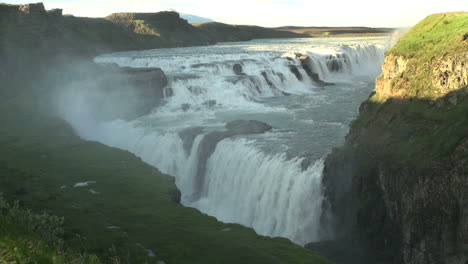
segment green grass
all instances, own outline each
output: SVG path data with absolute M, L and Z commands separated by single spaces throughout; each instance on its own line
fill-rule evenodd
M 400 39 L 397 45 L 387 52 L 387 54 L 393 54 L 410 58 L 417 58 L 419 61 L 426 62 L 435 57 L 445 56 L 467 51 L 468 43 L 464 39 L 464 35 L 468 33 L 468 12 L 456 12 L 452 13 L 447 13 L 432 15 L 427 17 L 415 26 Z
M 461 90 L 433 101 L 428 99 L 390 100 L 381 105 L 377 104 L 373 106 L 374 110 L 363 114 L 353 126 L 357 128 L 363 126 L 367 127 L 372 136 L 380 140 L 376 145 L 380 146 L 378 152 L 385 153 L 388 159 L 401 166 L 409 166 L 416 170 L 421 172 L 432 167 L 433 161 L 452 155 L 457 144 L 467 136 L 468 126 L 468 92 Z M 457 94 L 458 101 L 456 106 L 450 103 L 449 98 Z
M 395 90 L 400 89 L 406 90 L 402 96 L 405 98 L 422 98 L 434 100 L 445 95 L 449 91 L 440 91 L 434 87 L 432 80 L 438 76 L 433 72 L 436 66 L 434 64 L 448 57 L 452 58 L 459 56 L 458 60 L 463 60 L 461 57 L 468 52 L 468 41 L 465 36 L 468 34 L 468 12 L 456 12 L 454 13 L 447 13 L 437 14 L 429 16 L 415 26 L 401 38 L 393 48 L 386 52 L 387 57 L 389 55 L 401 56 L 407 59 L 407 66 L 404 72 L 400 76 L 393 79 L 391 83 Z M 383 101 L 387 98 L 382 98 L 378 93 L 370 100 L 379 101 Z
M 10 204 L 0 196 L 0 263 L 66 263 L 87 264 L 100 263 L 99 259 L 95 256 L 78 254 L 75 252 L 66 252 L 61 245 L 62 239 L 54 235 L 61 233 L 61 218 L 45 214 L 34 214 L 31 210 L 23 208 L 18 203 Z M 50 236 L 51 231 L 55 231 L 53 237 Z
M 192 208 L 187 208 L 173 201 L 172 196 L 175 190 L 174 178 L 161 173 L 128 152 L 78 138 L 64 122 L 49 115 L 42 115 L 28 111 L 32 102 L 23 97 L 21 102 L 15 100 L 0 106 L 0 190 L 10 200 L 21 200 L 24 205 L 39 213 L 44 211 L 64 217 L 65 243 L 68 248 L 98 255 L 105 263 L 116 255 L 124 263 L 143 263 L 163 260 L 168 263 L 330 263 L 314 253 L 294 244 L 283 238 L 270 238 L 257 235 L 253 230 L 236 224 L 225 224 Z M 84 181 L 96 181 L 96 183 L 84 188 L 72 188 L 73 184 Z M 155 252 L 156 257 L 149 257 L 146 248 Z M 90 187 L 100 194 L 90 194 Z M 110 229 L 109 226 L 118 226 L 120 229 Z

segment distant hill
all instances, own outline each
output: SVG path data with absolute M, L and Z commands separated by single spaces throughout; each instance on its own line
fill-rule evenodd
M 275 28 L 275 29 L 283 31 L 287 31 L 296 33 L 301 34 L 305 34 L 314 37 L 334 37 L 371 36 L 377 36 L 388 35 L 392 33 L 397 28 L 382 28 L 360 27 L 309 27 L 287 26 Z
M 198 28 L 213 40 L 219 42 L 244 41 L 254 39 L 277 38 L 306 38 L 311 36 L 304 34 L 299 33 L 280 30 L 270 28 L 266 28 L 257 26 L 239 25 L 233 25 L 216 22 L 210 22 L 206 23 L 193 23 L 192 25 Z
M 178 12 L 177 10 L 171 9 L 170 11 L 176 12 L 179 13 L 180 17 L 186 20 L 187 20 L 188 23 L 198 23 L 211 22 L 215 22 L 215 21 L 209 18 L 199 16 L 195 15 Z

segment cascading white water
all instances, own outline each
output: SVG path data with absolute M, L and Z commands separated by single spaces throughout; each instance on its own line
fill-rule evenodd
M 286 237 L 299 244 L 320 240 L 320 221 L 323 196 L 321 186 L 322 158 L 330 148 L 316 148 L 314 143 L 307 148 L 295 146 L 294 142 L 313 142 L 317 140 L 325 142 L 339 142 L 334 136 L 345 134 L 346 126 L 335 126 L 353 117 L 361 100 L 367 96 L 367 92 L 359 93 L 378 73 L 384 55 L 379 40 L 372 44 L 352 43 L 332 45 L 326 39 L 317 45 L 311 45 L 315 40 L 307 40 L 306 44 L 286 45 L 282 42 L 264 42 L 260 44 L 226 44 L 210 47 L 157 50 L 106 55 L 94 59 L 99 63 L 116 63 L 120 66 L 139 67 L 161 67 L 170 80 L 165 92 L 167 96 L 165 104 L 153 110 L 150 115 L 131 121 L 116 120 L 102 123 L 92 120 L 93 113 L 85 113 L 86 106 L 72 107 L 78 102 L 75 95 L 63 98 L 63 116 L 82 137 L 116 147 L 128 150 L 162 171 L 176 177 L 176 183 L 182 194 L 182 204 L 194 207 L 223 221 L 237 223 L 252 227 L 261 235 Z M 196 178 L 201 159 L 199 150 L 203 140 L 210 132 L 224 130 L 223 123 L 236 119 L 258 119 L 274 125 L 273 131 L 257 136 L 238 136 L 220 141 L 212 154 L 208 157 L 201 190 Z M 324 80 L 338 83 L 323 90 L 309 78 L 298 60 L 287 58 L 294 56 L 294 52 L 306 53 L 311 59 L 311 68 Z M 191 149 L 184 149 L 184 142 L 179 133 L 191 127 L 204 127 L 203 132 L 195 135 Z M 352 107 L 345 111 L 349 117 L 329 109 L 330 105 L 337 104 L 336 110 L 348 107 L 339 100 L 354 101 Z M 303 166 L 301 156 L 311 154 L 315 161 L 308 167 Z M 232 71 L 235 64 L 242 65 L 242 74 L 237 75 Z M 323 120 L 317 107 L 330 114 L 330 119 Z M 291 66 L 295 66 L 303 78 L 299 81 Z M 299 111 L 308 110 L 304 117 Z M 329 92 L 325 100 L 322 92 Z M 282 98 L 278 102 L 270 98 Z M 311 151 L 303 154 L 303 149 Z
M 323 166 L 323 160 L 316 161 L 314 165 L 302 171 L 300 159 L 287 160 L 284 154 L 266 155 L 244 140 L 226 140 L 219 143 L 215 152 L 209 159 L 204 188 L 205 192 L 201 199 L 188 204 L 218 218 L 224 222 L 233 222 L 253 227 L 258 233 L 263 235 L 287 237 L 300 244 L 304 244 L 319 236 L 321 209 L 323 196 L 320 183 Z
M 168 88 L 172 96 L 168 100 L 167 108 L 171 111 L 179 109 L 181 105 L 197 109 L 218 104 L 225 108 L 233 109 L 238 108 L 245 109 L 253 106 L 250 102 L 254 102 L 266 97 L 277 96 L 285 94 L 301 94 L 308 93 L 319 86 L 308 77 L 299 60 L 294 60 L 294 52 L 278 53 L 269 52 L 250 54 L 243 53 L 237 54 L 194 54 L 187 58 L 185 53 L 176 55 L 172 54 L 163 56 L 150 56 L 138 53 L 132 57 L 127 54 L 97 57 L 95 61 L 99 63 L 115 63 L 122 67 L 160 67 L 169 77 L 169 83 Z M 333 47 L 316 47 L 300 52 L 309 55 L 312 70 L 317 73 L 322 80 L 340 82 L 359 76 L 364 76 L 373 79 L 380 73 L 380 66 L 383 61 L 383 47 L 378 45 L 362 44 L 355 45 L 340 45 Z M 232 67 L 237 64 L 242 65 L 243 75 L 235 75 Z M 302 77 L 300 81 L 291 70 L 292 66 L 296 67 Z
M 203 187 L 204 191 L 200 199 L 192 200 L 193 194 L 197 192 L 195 181 L 195 174 L 199 165 L 198 148 L 203 135 L 197 136 L 188 156 L 184 149 L 182 139 L 175 133 L 160 133 L 146 129 L 135 122 L 130 123 L 119 120 L 98 125 L 89 130 L 90 126 L 77 126 L 79 134 L 91 140 L 95 140 L 111 146 L 128 150 L 140 157 L 146 162 L 171 175 L 177 175 L 176 182 L 182 193 L 182 204 L 196 208 L 225 222 L 238 223 L 252 227 L 261 235 L 286 237 L 301 245 L 319 239 L 321 207 L 323 197 L 320 183 L 323 161 L 318 159 L 315 164 L 303 170 L 300 158 L 288 160 L 284 154 L 267 155 L 255 147 L 254 143 L 241 139 L 233 140 L 227 139 L 220 142 L 207 162 L 206 180 Z

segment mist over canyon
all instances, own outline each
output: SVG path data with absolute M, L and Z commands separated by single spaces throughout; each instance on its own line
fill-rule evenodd
M 176 12 L 144 13 L 116 13 L 103 18 L 63 16 L 61 10 L 47 10 L 40 4 L 0 5 L 1 66 L 0 145 L 0 260 L 53 259 L 59 263 L 108 263 L 317 263 L 465 263 L 468 257 L 466 253 L 467 177 L 466 133 L 468 124 L 466 99 L 468 18 L 465 12 L 438 14 L 427 18 L 408 32 L 401 30 L 389 35 L 390 29 L 315 28 L 314 34 L 295 27 L 276 29 L 209 22 L 191 25 Z M 315 34 L 332 36 L 336 34 L 349 37 L 315 38 Z

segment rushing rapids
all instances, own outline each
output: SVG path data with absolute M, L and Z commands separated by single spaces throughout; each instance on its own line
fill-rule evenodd
M 322 157 L 333 147 L 341 143 L 351 121 L 357 113 L 357 107 L 373 87 L 373 80 L 379 73 L 383 57 L 384 39 L 378 38 L 372 40 L 350 39 L 264 40 L 241 43 L 228 43 L 205 47 L 153 50 L 102 55 L 94 60 L 98 63 L 115 63 L 120 66 L 139 68 L 160 67 L 168 77 L 168 83 L 164 90 L 164 102 L 147 115 L 130 121 L 118 120 L 100 123 L 92 118 L 93 113 L 84 111 L 86 103 L 77 107 L 68 107 L 63 117 L 71 123 L 80 136 L 130 151 L 165 173 L 175 176 L 177 185 L 182 193 L 182 203 L 214 216 L 221 221 L 239 223 L 254 228 L 259 234 L 286 237 L 299 244 L 320 240 L 330 235 L 320 225 L 322 199 L 321 174 L 323 166 Z M 69 105 L 76 103 L 65 98 Z M 335 85 L 323 87 L 325 82 Z M 260 120 L 246 122 L 232 120 Z M 294 54 L 299 52 L 303 59 Z

